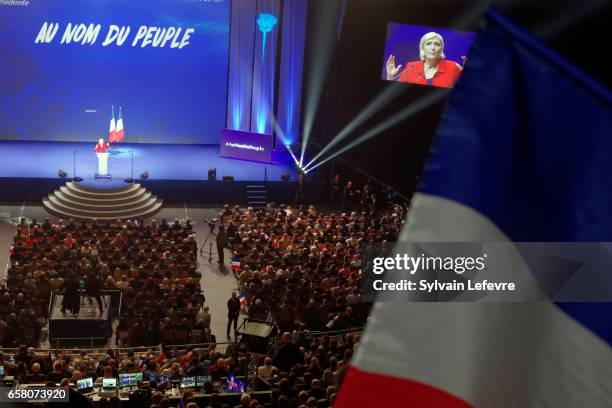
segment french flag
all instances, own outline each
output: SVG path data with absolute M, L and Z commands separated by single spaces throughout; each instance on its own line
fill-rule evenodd
M 231 269 L 235 271 L 240 269 L 241 264 L 240 259 L 239 257 L 233 257 L 232 260 L 231 265 Z
M 115 138 L 114 142 L 119 142 L 124 139 L 125 135 L 125 131 L 124 129 L 122 115 L 122 110 L 120 106 L 119 112 L 119 116 L 117 122 L 116 130 L 115 134 Z
M 491 8 L 476 37 L 468 63 L 447 104 L 400 242 L 612 242 L 612 132 L 612 94 Z M 538 303 L 376 303 L 357 352 L 341 386 L 335 407 L 612 407 L 612 303 L 555 303 L 543 301 Z M 507 252 L 508 264 L 525 265 L 518 252 Z
M 112 116 L 110 122 L 108 141 L 111 143 L 115 142 L 116 134 L 116 126 L 114 114 L 114 107 L 112 107 Z

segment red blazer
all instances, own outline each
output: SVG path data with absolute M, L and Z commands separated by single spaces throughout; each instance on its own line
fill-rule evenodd
M 100 145 L 98 142 L 95 146 L 95 152 L 98 153 L 105 153 L 107 149 L 109 146 L 109 144 L 105 142 L 103 145 Z
M 451 88 L 459 77 L 462 71 L 461 67 L 453 61 L 447 60 L 440 60 L 437 71 L 432 79 L 432 85 L 434 86 Z M 411 62 L 407 62 L 404 70 L 397 81 L 426 85 L 427 81 L 424 74 L 424 61 L 413 61 Z

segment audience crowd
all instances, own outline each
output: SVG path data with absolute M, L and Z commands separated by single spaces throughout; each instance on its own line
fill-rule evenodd
M 248 208 L 244 213 L 237 208 L 231 210 L 227 205 L 221 215 L 227 223 L 227 234 L 234 256 L 234 262 L 240 262 L 237 277 L 239 285 L 244 294 L 250 317 L 261 320 L 274 320 L 284 331 L 303 328 L 313 330 L 340 330 L 362 325 L 367 314 L 360 298 L 360 246 L 365 243 L 393 242 L 397 239 L 406 215 L 406 207 L 402 205 L 392 205 L 380 212 L 321 213 L 312 205 L 305 209 L 293 210 L 284 206 L 277 210 Z
M 169 340 L 187 343 L 205 335 L 205 328 L 194 319 L 205 300 L 200 288 L 200 274 L 197 269 L 197 245 L 189 222 L 169 224 L 164 220 L 159 225 L 154 219 L 147 225 L 138 220 L 129 221 L 76 223 L 71 220 L 67 223 L 60 219 L 55 225 L 46 219 L 44 223 L 22 221 L 18 227 L 11 250 L 10 263 L 7 273 L 6 285 L 0 288 L 0 342 L 5 347 L 23 344 L 37 345 L 40 336 L 40 330 L 47 317 L 51 291 L 61 292 L 70 280 L 75 278 L 85 284 L 93 279 L 100 281 L 102 289 L 121 290 L 123 297 L 117 339 L 123 346 L 158 344 L 164 335 Z M 79 304 L 67 311 L 78 314 Z
M 13 376 L 21 383 L 49 383 L 69 385 L 90 376 L 100 383 L 104 377 L 116 377 L 121 373 L 143 372 L 145 377 L 132 397 L 141 399 L 141 406 L 166 407 L 171 404 L 165 388 L 184 376 L 210 375 L 210 379 L 199 391 L 209 396 L 208 407 L 225 407 L 218 385 L 228 374 L 239 375 L 248 386 L 248 391 L 267 390 L 266 398 L 243 394 L 238 407 L 327 407 L 332 405 L 344 369 L 356 348 L 359 336 L 344 334 L 332 336 L 324 333 L 363 327 L 368 311 L 360 296 L 361 244 L 391 242 L 397 239 L 406 217 L 407 205 L 391 204 L 381 210 L 368 185 L 355 194 L 349 181 L 340 196 L 340 183 L 332 193 L 330 211 L 320 212 L 314 205 L 256 209 L 225 206 L 221 215 L 219 245 L 232 252 L 232 264 L 240 294 L 240 303 L 233 294 L 227 309 L 240 309 L 251 318 L 275 322 L 282 332 L 265 354 L 250 352 L 247 343 L 237 343 L 220 353 L 210 329 L 211 317 L 201 288 L 197 262 L 197 247 L 191 224 L 130 221 L 76 223 L 71 221 L 19 223 L 12 248 L 6 283 L 0 287 L 0 341 L 3 347 L 23 345 L 18 353 L 7 361 L 0 355 L 5 374 Z M 94 356 L 82 351 L 76 355 L 63 352 L 44 355 L 35 351 L 48 315 L 50 293 L 59 293 L 74 279 L 84 283 L 99 279 L 102 288 L 122 292 L 122 306 L 116 331 L 116 345 L 123 347 L 156 346 L 143 353 L 116 354 L 111 349 L 104 356 Z M 211 343 L 205 348 L 169 349 L 164 344 L 193 344 Z M 182 394 L 184 407 L 197 407 L 192 391 Z M 170 383 L 149 381 L 149 372 L 169 379 Z M 101 400 L 100 405 L 117 406 L 122 404 L 116 397 L 109 401 Z M 75 310 L 61 308 L 64 313 L 79 313 Z
M 112 349 L 101 355 L 91 355 L 82 350 L 74 354 L 62 350 L 56 353 L 41 354 L 30 348 L 23 347 L 7 361 L 7 357 L 0 351 L 0 363 L 3 367 L 5 376 L 11 376 L 21 384 L 39 384 L 70 387 L 70 401 L 79 406 L 92 406 L 92 400 L 79 395 L 75 388 L 76 382 L 84 378 L 92 378 L 96 387 L 101 385 L 104 378 L 115 378 L 124 373 L 143 373 L 143 381 L 130 391 L 129 401 L 121 401 L 119 396 L 103 397 L 98 406 L 113 406 L 170 407 L 172 399 L 181 398 L 183 406 L 222 408 L 231 407 L 221 390 L 228 375 L 238 376 L 247 387 L 240 397 L 240 407 L 272 407 L 277 408 L 330 407 L 334 400 L 345 369 L 357 347 L 360 336 L 351 334 L 313 336 L 308 330 L 297 330 L 292 333 L 284 332 L 268 355 L 254 354 L 242 349 L 229 349 L 224 353 L 217 352 L 214 345 L 207 348 L 193 348 L 167 350 L 149 349 L 141 353 L 129 352 L 119 355 Z M 177 387 L 182 376 L 209 376 L 202 386 L 174 396 L 170 390 Z M 171 406 L 178 406 L 175 400 Z

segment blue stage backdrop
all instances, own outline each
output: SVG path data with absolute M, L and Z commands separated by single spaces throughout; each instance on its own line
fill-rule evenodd
M 49 1 L 30 1 L 27 6 L 3 6 L 0 11 L 0 140 L 94 141 L 108 135 L 112 105 L 116 116 L 121 105 L 127 143 L 172 143 L 199 144 L 218 143 L 226 119 L 230 0 L 111 0 Z

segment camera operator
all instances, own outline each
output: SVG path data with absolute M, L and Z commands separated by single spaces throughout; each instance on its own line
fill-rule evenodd
M 228 239 L 224 226 L 221 224 L 217 233 L 216 237 L 216 241 L 218 256 L 218 261 L 221 266 L 224 262 L 224 249 L 227 245 L 228 243 Z

